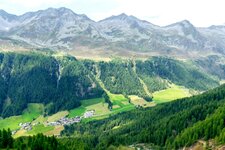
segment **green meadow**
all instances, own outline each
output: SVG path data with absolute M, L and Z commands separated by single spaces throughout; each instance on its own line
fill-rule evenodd
M 73 117 L 80 116 L 84 114 L 86 110 L 93 110 L 97 111 L 102 108 L 97 106 L 100 104 L 104 104 L 104 99 L 102 98 L 93 98 L 95 99 L 91 99 L 83 100 L 81 102 L 81 106 L 77 108 L 70 110 L 69 113 L 68 117 L 72 118 Z
M 39 116 L 43 114 L 44 110 L 44 108 L 43 104 L 36 104 L 30 103 L 32 104 L 28 104 L 28 108 L 25 110 L 24 110 L 23 114 L 18 116 L 14 116 L 0 120 L 0 129 L 7 128 L 11 128 L 9 129 L 13 130 L 19 129 L 19 123 L 31 122 L 32 121 L 39 117 Z
M 42 124 L 34 126 L 32 130 L 27 132 L 27 134 L 31 135 L 35 135 L 39 133 L 43 133 L 43 134 L 50 131 L 54 129 L 54 127 L 52 126 L 45 126 Z
M 172 84 L 170 88 L 164 90 L 158 91 L 153 93 L 153 100 L 157 103 L 163 103 L 172 101 L 178 99 L 191 96 L 190 92 L 189 91 L 189 90 L 183 87 Z

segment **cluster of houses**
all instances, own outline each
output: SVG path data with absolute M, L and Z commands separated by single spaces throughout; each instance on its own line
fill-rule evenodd
M 85 118 L 89 118 L 93 116 L 95 112 L 94 110 L 90 110 L 90 111 L 85 112 L 83 116 Z
M 19 123 L 20 128 L 24 130 L 28 130 L 26 131 L 32 130 L 32 127 L 31 122 L 26 122 L 28 123 Z
M 92 117 L 95 113 L 95 111 L 93 110 L 89 110 L 91 111 L 86 111 L 83 116 L 77 116 L 73 118 L 71 118 L 63 117 L 58 120 L 54 122 L 48 122 L 47 125 L 51 126 L 64 125 L 62 126 L 66 125 L 69 125 L 80 122 L 82 118 L 88 118 Z
M 81 117 L 78 116 L 74 118 L 69 118 L 63 117 L 57 121 L 53 122 L 48 122 L 47 125 L 51 126 L 64 125 L 62 126 L 67 125 L 69 125 L 80 122 L 81 121 Z

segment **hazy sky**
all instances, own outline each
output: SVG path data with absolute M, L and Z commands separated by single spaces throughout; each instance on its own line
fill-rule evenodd
M 186 19 L 193 23 L 196 26 L 200 27 L 213 25 L 220 25 L 225 23 L 225 0 L 0 0 L 0 9 L 3 9 L 10 13 L 13 13 L 19 15 L 24 13 L 28 11 L 34 11 L 51 7 L 56 7 L 54 8 L 62 7 L 66 7 L 72 9 L 76 13 L 81 14 L 85 14 L 92 19 L 96 21 L 103 19 L 112 15 L 117 15 L 121 13 L 126 13 L 126 14 L 135 16 L 141 19 L 146 20 L 157 25 L 166 25 Z

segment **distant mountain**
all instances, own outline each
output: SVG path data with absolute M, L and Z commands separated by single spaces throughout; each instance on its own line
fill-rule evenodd
M 72 11 L 66 8 L 58 8 L 60 9 L 48 8 L 50 9 L 34 12 L 30 12 L 20 16 L 14 18 L 14 22 L 17 22 L 17 25 L 13 26 L 6 32 L 5 36 L 15 39 L 27 42 L 38 47 L 59 47 L 70 48 L 75 42 L 80 43 L 82 38 L 87 39 L 94 37 L 98 37 L 99 35 L 98 31 L 95 28 L 95 22 L 91 20 L 85 15 L 80 15 L 76 14 Z
M 214 43 L 216 48 L 217 45 L 218 50 L 224 50 L 225 44 L 225 26 L 221 25 L 222 26 L 211 26 L 208 28 L 198 28 L 199 32 L 205 37 L 208 39 L 209 39 L 213 42 L 211 43 Z
M 169 37 L 167 41 L 167 45 L 169 45 L 173 47 L 178 47 L 176 48 L 181 49 L 200 50 L 214 50 L 213 43 L 211 43 L 210 39 L 208 39 L 201 34 L 189 21 L 185 20 L 184 21 L 178 22 L 171 25 L 167 26 L 163 28 L 167 33 L 168 31 L 168 36 L 166 37 Z
M 20 41 L 34 47 L 60 49 L 75 49 L 78 47 L 83 46 L 91 48 L 98 48 L 114 50 L 121 50 L 119 49 L 141 52 L 148 52 L 177 53 L 185 53 L 193 51 L 204 52 L 208 52 L 212 51 L 221 53 L 225 53 L 225 31 L 224 26 L 214 26 L 207 28 L 195 28 L 190 22 L 186 20 L 169 25 L 170 26 L 161 27 L 137 18 L 133 16 L 129 16 L 123 13 L 117 16 L 112 16 L 103 20 L 96 22 L 90 19 L 85 15 L 76 14 L 72 10 L 65 8 L 49 8 L 49 9 L 26 13 L 20 16 L 9 14 L 3 10 L 0 11 L 0 29 L 1 37 L 4 38 Z
M 3 31 L 8 31 L 9 29 L 17 24 L 18 23 L 14 22 L 16 20 L 17 16 L 15 15 L 9 14 L 3 10 L 0 10 L 0 30 Z

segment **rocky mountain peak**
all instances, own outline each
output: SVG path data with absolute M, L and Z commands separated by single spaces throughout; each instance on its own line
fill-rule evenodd
M 157 26 L 147 21 L 142 20 L 124 13 L 114 16 L 105 19 L 97 22 L 91 20 L 85 15 L 76 14 L 71 10 L 62 6 L 61 8 L 50 8 L 33 12 L 29 12 L 19 16 L 9 14 L 3 10 L 0 10 L 0 31 L 6 38 L 10 38 L 14 40 L 18 40 L 33 46 L 46 47 L 50 48 L 61 47 L 68 49 L 72 49 L 76 46 L 87 46 L 94 47 L 98 46 L 102 48 L 119 49 L 132 50 L 136 51 L 140 50 L 145 51 L 171 51 L 179 49 L 180 50 L 200 50 L 225 49 L 225 44 L 221 46 L 222 45 L 217 43 L 225 43 L 225 36 L 223 28 L 219 27 L 212 27 L 205 29 L 197 28 L 193 25 L 187 19 L 164 27 Z
M 182 20 L 182 21 L 171 24 L 172 25 L 170 25 L 164 27 L 169 29 L 170 27 L 171 29 L 174 28 L 180 28 L 178 27 L 183 28 L 187 28 L 185 29 L 190 28 L 196 28 L 192 25 L 194 24 L 189 23 L 191 22 L 187 20 Z
M 10 14 L 5 11 L 1 9 L 0 10 L 0 17 L 5 20 L 10 22 L 11 21 L 15 19 L 16 19 L 17 16 L 15 15 Z

